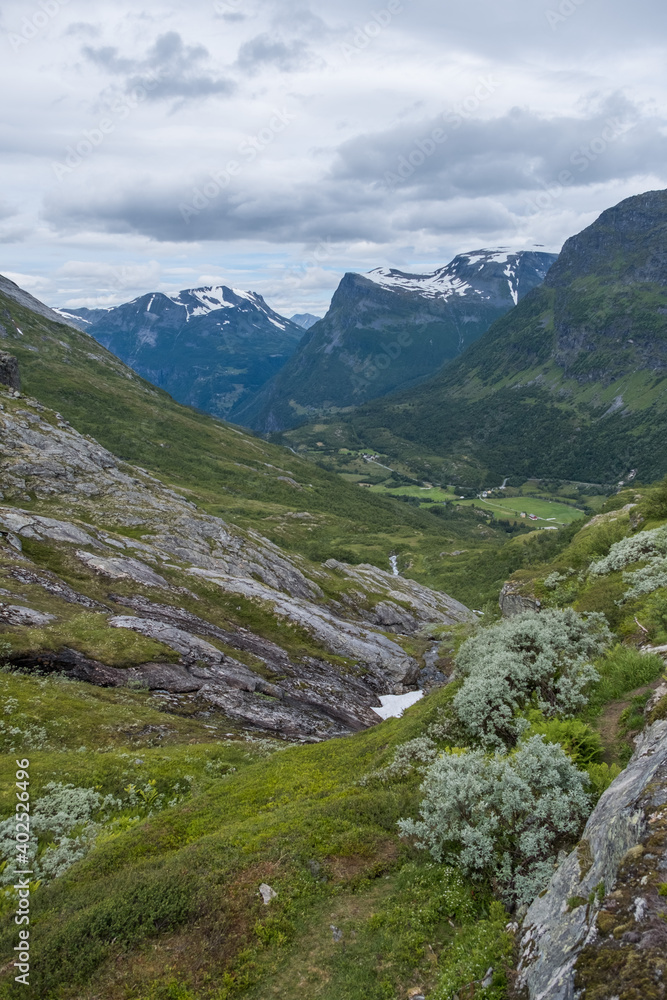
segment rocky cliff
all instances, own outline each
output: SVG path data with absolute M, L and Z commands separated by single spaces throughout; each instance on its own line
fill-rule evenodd
M 562 862 L 546 891 L 532 904 L 521 927 L 515 996 L 539 1000 L 653 1000 L 665 997 L 667 974 L 667 721 L 657 721 L 642 735 L 630 764 L 601 797 L 575 850 Z

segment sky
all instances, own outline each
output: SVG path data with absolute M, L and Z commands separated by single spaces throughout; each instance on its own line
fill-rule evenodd
M 260 292 L 277 312 L 323 314 L 343 273 L 387 266 L 420 273 L 435 270 L 460 252 L 489 247 L 560 249 L 565 239 L 588 225 L 606 208 L 642 191 L 667 187 L 667 6 L 660 0 L 388 0 L 192 0 L 172 3 L 112 0 L 5 0 L 0 11 L 0 172 L 0 270 L 50 306 L 111 306 L 143 294 L 220 283 Z

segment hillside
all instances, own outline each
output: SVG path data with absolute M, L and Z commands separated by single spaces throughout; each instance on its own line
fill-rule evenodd
M 325 318 L 311 327 L 288 364 L 256 394 L 233 407 L 231 419 L 266 433 L 288 428 L 314 415 L 335 412 L 416 383 L 434 373 L 482 335 L 492 322 L 507 312 L 534 287 L 541 283 L 556 255 L 538 252 L 481 251 L 457 256 L 449 265 L 427 275 L 407 274 L 393 269 L 379 268 L 365 275 L 347 273 L 341 281 Z
M 457 359 L 426 383 L 360 408 L 339 423 L 338 438 L 343 445 L 361 447 L 406 460 L 415 468 L 427 464 L 435 481 L 482 485 L 489 479 L 542 477 L 608 484 L 623 480 L 632 474 L 648 482 L 667 472 L 667 205 L 667 191 L 656 191 L 628 199 L 605 213 L 585 231 L 569 240 L 544 282 Z M 304 427 L 285 438 L 294 446 L 323 434 Z
M 105 309 L 78 309 L 60 310 L 63 319 L 82 328 L 138 373 L 183 403 L 224 418 L 232 408 L 254 393 L 285 364 L 303 336 L 302 326 L 274 313 L 259 294 L 219 286 L 183 290 L 174 296 L 161 293 L 147 294 L 127 303 Z

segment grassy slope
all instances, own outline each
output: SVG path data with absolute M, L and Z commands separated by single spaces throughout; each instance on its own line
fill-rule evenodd
M 50 998 L 228 997 L 239 995 L 290 998 L 301 995 L 295 981 L 323 999 L 402 997 L 412 984 L 431 986 L 435 981 L 437 955 L 455 939 L 451 918 L 461 927 L 487 908 L 458 876 L 446 876 L 396 837 L 396 820 L 416 806 L 417 790 L 415 779 L 393 787 L 365 789 L 354 782 L 387 759 L 395 745 L 418 734 L 448 696 L 443 690 L 398 719 L 346 740 L 274 752 L 240 742 L 214 743 L 200 722 L 167 719 L 172 732 L 169 744 L 153 750 L 126 729 L 130 717 L 151 718 L 156 712 L 137 695 L 91 694 L 83 685 L 5 676 L 2 689 L 41 719 L 48 738 L 60 740 L 61 730 L 49 714 L 55 695 L 63 695 L 61 722 L 76 721 L 77 732 L 59 748 L 32 752 L 33 794 L 55 777 L 117 793 L 128 782 L 153 778 L 166 791 L 186 775 L 195 794 L 184 803 L 137 824 L 128 818 L 69 874 L 33 895 L 35 957 L 32 996 Z M 107 731 L 116 730 L 113 745 L 98 757 L 74 752 L 75 742 L 95 743 L 102 711 Z M 258 898 L 258 886 L 265 880 L 279 893 L 268 910 Z M 330 924 L 343 928 L 349 951 L 334 948 Z M 0 996 L 32 995 L 4 978 Z M 207 741 L 196 747 L 184 742 L 196 726 Z M 13 761 L 4 757 L 3 788 L 12 783 Z M 3 954 L 15 935 L 12 929 L 2 935 Z

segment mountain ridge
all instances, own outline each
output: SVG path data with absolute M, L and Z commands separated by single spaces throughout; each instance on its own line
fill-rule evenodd
M 312 327 L 284 368 L 249 399 L 234 406 L 229 417 L 262 433 L 279 431 L 318 414 L 345 409 L 428 377 L 481 335 L 496 318 L 511 309 L 534 286 L 541 283 L 556 255 L 532 251 L 513 252 L 505 249 L 477 251 L 459 255 L 447 265 L 427 275 L 415 275 L 382 267 L 363 275 L 350 272 L 342 277 L 326 316 Z
M 533 289 L 513 311 L 495 322 L 484 335 L 434 377 L 411 390 L 368 403 L 346 419 L 356 439 L 386 454 L 429 454 L 447 481 L 481 483 L 486 475 L 551 477 L 604 483 L 624 479 L 631 470 L 649 482 L 667 473 L 667 384 L 663 378 L 667 368 L 667 191 L 656 191 L 629 198 L 602 214 L 590 227 L 568 240 L 541 287 Z
M 182 290 L 176 294 L 146 293 L 126 303 L 102 309 L 77 308 L 59 310 L 63 319 L 78 326 L 152 383 L 170 392 L 178 401 L 225 418 L 234 404 L 256 390 L 284 364 L 296 348 L 304 332 L 301 327 L 272 310 L 261 295 L 222 285 L 214 285 Z

